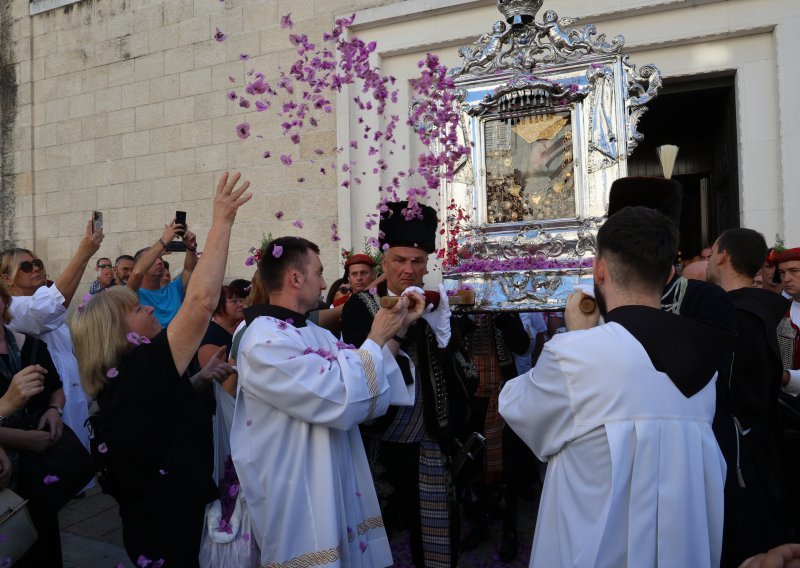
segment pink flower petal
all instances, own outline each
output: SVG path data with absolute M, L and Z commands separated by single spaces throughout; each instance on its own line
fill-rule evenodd
M 249 123 L 246 122 L 238 124 L 236 128 L 237 136 L 241 139 L 247 139 L 250 135 L 250 127 Z
M 163 475 L 167 475 L 168 472 L 167 471 L 163 469 L 159 469 L 159 474 L 163 476 Z
M 280 27 L 283 29 L 289 29 L 293 28 L 294 24 L 291 18 L 291 13 L 289 13 L 285 15 L 280 17 Z
M 253 423 L 252 419 L 248 419 L 246 422 L 246 424 L 248 427 L 252 426 L 252 421 Z
M 216 41 L 221 42 L 225 41 L 227 37 L 226 33 L 225 35 L 217 26 L 214 36 L 213 36 Z
M 281 220 L 284 216 L 284 212 L 279 210 L 280 211 L 276 211 L 274 215 L 277 218 L 275 219 Z
M 44 477 L 43 481 L 44 485 L 51 485 L 61 480 L 60 479 L 57 475 L 55 475 L 49 474 Z
M 129 332 L 126 336 L 127 341 L 135 345 L 139 345 L 141 336 L 138 333 L 134 332 Z
M 303 229 L 304 223 L 303 225 L 303 221 L 298 219 L 292 222 L 292 225 L 300 229 Z
M 97 448 L 99 453 L 104 454 L 108 452 L 108 449 L 106 444 L 104 443 L 100 443 Z
M 283 247 L 280 245 L 275 245 L 273 248 L 272 252 L 272 256 L 275 258 L 280 258 L 282 255 L 283 251 Z
M 114 367 L 107 369 L 106 376 L 108 378 L 116 378 L 119 374 L 118 369 Z
M 247 54 L 240 54 L 239 59 L 243 61 L 245 61 L 249 59 L 251 57 Z
M 137 560 L 136 563 L 139 568 L 145 568 L 151 565 L 153 561 L 149 559 L 143 555 L 140 555 Z
M 271 152 L 268 150 L 263 153 L 263 158 L 267 159 L 271 157 Z
M 290 166 L 292 163 L 292 159 L 291 155 L 283 154 L 282 154 L 280 158 L 282 164 L 286 166 Z

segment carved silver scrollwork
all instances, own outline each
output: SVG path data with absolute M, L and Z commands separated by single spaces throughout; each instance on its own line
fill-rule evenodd
M 509 20 L 518 22 L 510 27 L 498 19 L 493 25 L 491 33 L 483 34 L 473 45 L 460 48 L 458 52 L 463 61 L 462 66 L 451 68 L 449 75 L 455 78 L 466 76 L 480 77 L 500 71 L 510 70 L 522 73 L 529 73 L 539 64 L 552 64 L 571 61 L 591 54 L 606 55 L 619 54 L 624 46 L 624 37 L 618 34 L 608 43 L 605 34 L 598 35 L 596 26 L 590 24 L 578 29 L 568 29 L 579 21 L 574 18 L 560 18 L 554 10 L 546 11 L 540 24 L 533 19 L 541 4 L 542 0 L 520 0 L 516 2 L 497 3 Z M 514 20 L 514 9 L 521 10 L 524 4 L 525 17 L 521 20 Z
M 662 78 L 659 69 L 651 64 L 643 65 L 637 73 L 635 65 L 631 64 L 625 55 L 623 62 L 628 78 L 628 98 L 627 103 L 629 115 L 628 126 L 628 154 L 629 156 L 643 139 L 643 135 L 637 130 L 640 119 L 647 109 L 645 105 L 655 97 L 658 90 L 662 85 Z
M 589 89 L 589 85 L 580 85 L 576 83 L 566 84 L 556 81 L 542 79 L 532 76 L 522 76 L 514 79 L 498 87 L 491 93 L 487 93 L 483 99 L 473 104 L 462 104 L 463 110 L 471 116 L 482 116 L 488 111 L 497 110 L 501 116 L 521 111 L 529 112 L 536 109 L 552 107 L 556 105 L 564 105 L 579 101 L 587 96 Z

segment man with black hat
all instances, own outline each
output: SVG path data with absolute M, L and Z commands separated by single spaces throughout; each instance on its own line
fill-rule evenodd
M 581 293 L 568 297 L 565 313 L 569 333 L 560 334 L 547 343 L 534 369 L 506 384 L 500 395 L 500 414 L 540 459 L 548 461 L 531 556 L 531 566 L 685 566 L 713 568 L 719 565 L 721 551 L 725 465 L 711 427 L 714 412 L 717 360 L 732 344 L 733 334 L 661 310 L 661 293 L 677 251 L 677 230 L 665 216 L 646 207 L 627 207 L 612 216 L 599 228 L 594 269 L 594 291 L 599 309 L 589 316 L 580 311 Z M 598 326 L 598 310 L 606 322 Z
M 410 356 L 413 366 L 404 365 L 408 380 L 415 376 L 417 395 L 414 407 L 398 407 L 377 423 L 362 428 L 387 528 L 390 532 L 401 515 L 410 531 L 412 557 L 416 566 L 428 568 L 447 568 L 456 565 L 459 533 L 459 514 L 453 496 L 451 474 L 448 466 L 458 447 L 457 439 L 463 442 L 468 416 L 468 398 L 477 386 L 477 371 L 459 350 L 450 325 L 450 312 L 445 291 L 440 286 L 440 294 L 426 292 L 426 301 L 437 305 L 410 327 L 406 335 L 391 340 Z M 408 202 L 392 202 L 380 220 L 381 245 L 384 250 L 383 269 L 386 279 L 373 293 L 366 291 L 353 295 L 345 306 L 342 318 L 342 336 L 347 343 L 360 344 L 366 337 L 383 296 L 399 296 L 421 289 L 427 269 L 428 254 L 434 252 L 437 221 L 435 210 L 425 205 L 410 206 Z M 402 368 L 405 359 L 397 359 Z
M 751 506 L 762 493 L 754 490 L 755 480 L 747 479 L 746 472 L 752 469 L 752 456 L 740 450 L 743 446 L 742 433 L 735 421 L 730 406 L 729 384 L 733 353 L 733 348 L 719 357 L 716 363 L 718 372 L 713 430 L 727 464 L 725 489 L 724 528 L 720 566 L 737 566 L 758 548 L 760 541 L 753 537 L 758 534 L 761 520 L 753 511 Z M 661 309 L 732 332 L 736 332 L 736 311 L 732 299 L 718 286 L 701 280 L 682 278 L 675 273 L 664 289 Z M 609 217 L 627 206 L 642 206 L 654 208 L 669 217 L 677 229 L 680 225 L 683 190 L 679 182 L 670 179 L 650 177 L 630 177 L 616 180 L 612 185 L 609 197 Z M 686 356 L 676 350 L 675 358 Z

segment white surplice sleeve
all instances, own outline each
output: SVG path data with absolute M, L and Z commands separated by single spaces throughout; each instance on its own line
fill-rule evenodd
M 575 427 L 575 415 L 569 394 L 568 380 L 556 351 L 552 347 L 552 343 L 546 343 L 536 366 L 527 373 L 507 382 L 499 397 L 499 411 L 509 426 L 531 449 L 538 458 L 544 461 L 558 452 L 573 435 Z
M 9 326 L 12 331 L 37 336 L 53 331 L 66 323 L 67 310 L 63 303 L 65 299 L 54 283 L 51 287 L 43 286 L 36 290 L 32 296 L 14 296 L 9 307 L 13 318 Z
M 281 330 L 270 317 L 253 322 L 247 332 L 239 351 L 240 384 L 245 393 L 301 421 L 342 430 L 349 430 L 362 422 L 385 414 L 390 403 L 395 399 L 408 405 L 413 404 L 413 384 L 410 391 L 403 381 L 402 373 L 390 351 L 368 339 L 359 349 L 338 349 L 330 345 L 321 334 L 301 333 L 290 325 Z M 307 343 L 316 340 L 316 346 Z

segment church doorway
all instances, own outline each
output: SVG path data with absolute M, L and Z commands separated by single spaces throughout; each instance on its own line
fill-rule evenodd
M 648 104 L 649 109 L 643 116 L 638 128 L 645 138 L 628 160 L 629 176 L 662 176 L 656 148 L 665 144 L 677 145 L 680 149 L 672 176 L 683 185 L 684 191 L 680 231 L 681 235 L 680 249 L 682 258 L 686 259 L 698 255 L 703 247 L 713 242 L 723 230 L 740 226 L 736 105 L 734 75 L 726 75 L 701 79 L 666 81 L 658 97 Z

